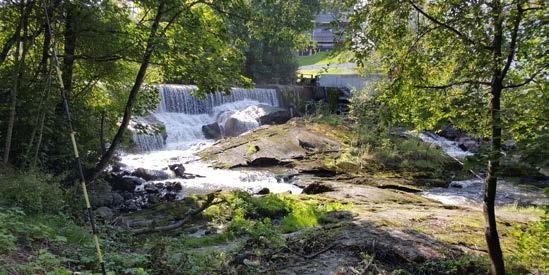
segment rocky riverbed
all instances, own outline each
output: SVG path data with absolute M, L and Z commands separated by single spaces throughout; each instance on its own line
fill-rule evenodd
M 206 202 L 193 194 L 203 194 L 222 190 L 220 204 L 228 203 L 226 210 L 230 212 L 230 190 L 244 190 L 259 198 L 273 199 L 271 193 L 293 194 L 292 200 L 322 205 L 345 204 L 344 210 L 328 211 L 316 227 L 303 229 L 283 236 L 287 247 L 274 251 L 267 244 L 259 254 L 250 248 L 238 248 L 239 239 L 221 241 L 196 248 L 196 252 L 223 251 L 232 255 L 232 260 L 227 263 L 225 272 L 255 271 L 283 274 L 357 274 L 369 271 L 384 273 L 400 268 L 411 270 L 430 262 L 445 261 L 466 255 L 483 255 L 485 251 L 480 195 L 482 191 L 481 182 L 442 180 L 442 187 L 432 187 L 433 180 L 425 178 L 418 179 L 394 172 L 371 173 L 373 167 L 361 170 L 349 164 L 342 165 L 337 160 L 343 158 L 348 147 L 349 129 L 345 126 L 332 126 L 295 118 L 286 124 L 263 126 L 238 136 L 196 146 L 182 154 L 180 150 L 123 156 L 120 165 L 114 166 L 108 178 L 109 197 L 97 213 L 123 227 L 139 232 L 155 225 L 168 225 L 176 223 L 183 213 L 193 212 Z M 510 247 L 513 240 L 508 233 L 539 219 L 543 214 L 543 209 L 534 207 L 547 205 L 547 197 L 540 186 L 522 185 L 506 181 L 500 184 L 498 203 L 498 224 L 504 247 Z M 225 234 L 224 223 L 215 222 L 209 215 L 195 217 L 179 229 L 182 235 L 199 240 Z M 284 223 L 285 213 L 270 215 L 273 225 Z M 106 207 L 114 208 L 114 213 L 106 211 Z M 441 165 L 454 170 L 452 165 Z

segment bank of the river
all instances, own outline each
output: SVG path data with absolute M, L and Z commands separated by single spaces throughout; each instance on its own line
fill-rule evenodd
M 354 132 L 342 121 L 335 126 L 310 120 L 296 119 L 282 125 L 264 126 L 240 136 L 221 140 L 199 152 L 202 162 L 222 169 L 208 168 L 208 174 L 223 171 L 224 175 L 244 170 L 250 175 L 256 172 L 276 180 L 269 185 L 291 185 L 303 192 L 273 194 L 269 187 L 250 191 L 256 195 L 227 189 L 214 195 L 187 196 L 180 200 L 167 200 L 149 205 L 143 210 L 120 213 L 99 220 L 108 269 L 124 274 L 361 274 L 370 272 L 378 274 L 484 274 L 487 269 L 482 210 L 470 202 L 464 205 L 447 205 L 427 197 L 423 192 L 434 187 L 447 188 L 451 180 L 465 176 L 458 167 L 437 148 L 407 135 L 395 135 L 403 151 L 391 157 L 369 150 L 370 157 L 358 162 L 353 149 Z M 14 244 L 0 256 L 0 264 L 9 273 L 37 273 L 56 270 L 61 273 L 97 269 L 93 247 L 83 226 L 74 223 L 65 217 L 55 215 L 47 219 L 36 219 L 8 209 L 0 214 L 0 240 L 9 240 Z M 547 272 L 547 217 L 542 207 L 530 206 L 502 205 L 497 207 L 498 227 L 509 269 L 514 273 Z M 167 158 L 186 167 L 185 173 L 193 174 L 196 157 L 185 156 L 188 163 L 172 156 Z

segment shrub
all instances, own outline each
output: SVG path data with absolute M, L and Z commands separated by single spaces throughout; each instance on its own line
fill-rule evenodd
M 513 229 L 510 233 L 515 239 L 515 249 L 511 250 L 511 253 L 507 262 L 511 264 L 510 269 L 517 271 L 523 268 L 529 269 L 530 272 L 543 274 L 544 273 L 549 273 L 549 220 L 546 214 L 540 221 L 530 222 L 526 229 L 517 227 Z
M 21 208 L 28 213 L 57 213 L 65 205 L 63 193 L 58 184 L 53 182 L 52 177 L 46 174 L 41 174 L 38 172 L 24 172 L 26 173 L 4 170 L 0 172 L 0 204 Z
M 480 275 L 483 274 L 488 274 L 489 266 L 487 259 L 478 256 L 470 255 L 463 255 L 463 256 L 453 259 L 445 261 L 433 262 L 428 262 L 424 264 L 419 268 L 419 272 L 413 274 L 469 274 L 473 275 L 476 274 Z

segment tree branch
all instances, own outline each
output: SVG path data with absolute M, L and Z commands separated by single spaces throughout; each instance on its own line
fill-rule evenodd
M 511 40 L 509 48 L 509 52 L 506 63 L 502 71 L 501 78 L 504 79 L 508 72 L 512 63 L 514 56 L 516 52 L 516 47 L 519 29 L 521 20 L 522 20 L 523 10 L 521 7 L 521 2 L 517 3 L 517 9 L 518 13 L 515 19 L 511 36 Z
M 490 82 L 482 81 L 468 80 L 464 80 L 466 81 L 462 81 L 450 83 L 443 85 L 435 85 L 431 86 L 427 85 L 420 85 L 414 86 L 414 88 L 429 89 L 447 89 L 455 86 L 470 85 L 484 85 L 488 86 L 492 84 Z
M 443 27 L 448 30 L 452 32 L 465 41 L 471 44 L 481 46 L 482 49 L 490 50 L 492 48 L 491 47 L 474 41 L 466 35 L 460 31 L 444 22 L 441 21 L 435 18 L 424 11 L 415 4 L 414 4 L 412 0 L 407 1 L 409 2 L 414 9 L 420 13 L 425 17 L 434 23 Z
M 536 77 L 539 74 L 544 71 L 547 67 L 546 65 L 545 67 L 544 67 L 536 72 L 524 81 L 524 82 L 516 84 L 511 84 L 503 87 L 503 89 L 508 89 L 521 87 L 526 85 L 533 81 Z

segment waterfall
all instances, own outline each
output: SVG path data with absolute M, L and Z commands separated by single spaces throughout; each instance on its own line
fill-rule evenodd
M 205 98 L 199 100 L 191 94 L 197 90 L 196 86 L 186 85 L 160 85 L 159 88 L 161 99 L 157 112 L 172 112 L 190 114 L 203 114 L 212 112 L 216 106 L 220 106 L 227 103 L 231 103 L 246 100 L 251 100 L 277 107 L 280 105 L 276 90 L 272 89 L 252 89 L 233 88 L 230 94 L 226 95 L 219 92 L 211 93 L 206 94 Z
M 160 102 L 156 110 L 146 119 L 136 119 L 141 120 L 156 121 L 165 125 L 166 135 L 150 133 L 146 134 L 133 132 L 133 140 L 142 151 L 153 151 L 163 149 L 175 149 L 184 148 L 195 143 L 205 140 L 202 130 L 202 126 L 216 122 L 224 123 L 232 114 L 238 115 L 240 111 L 252 106 L 262 104 L 278 107 L 280 106 L 279 97 L 275 89 L 254 89 L 232 88 L 229 95 L 218 92 L 206 94 L 202 100 L 193 96 L 193 92 L 197 91 L 197 87 L 190 85 L 166 85 L 157 85 L 160 96 Z M 257 123 L 251 122 L 246 125 L 247 129 L 252 129 L 260 125 Z

